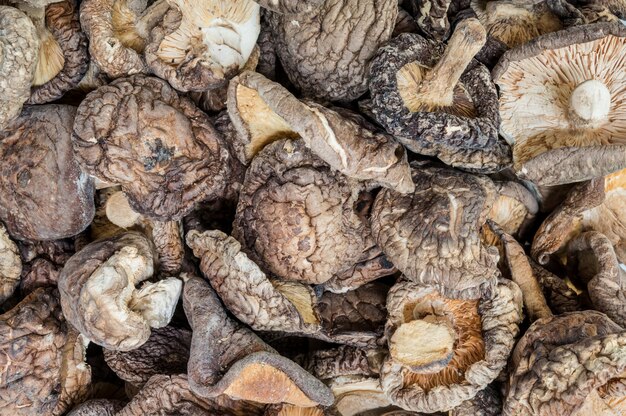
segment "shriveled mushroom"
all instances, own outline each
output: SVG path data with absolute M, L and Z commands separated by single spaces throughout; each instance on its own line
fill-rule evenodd
M 432 0 L 416 1 L 414 0 L 415 20 L 420 30 L 429 38 L 441 41 L 448 37 L 450 30 L 450 23 L 448 19 L 448 11 L 452 0 Z
M 463 403 L 457 407 L 451 410 L 449 416 L 498 416 L 502 414 L 502 399 L 499 392 L 490 386 L 477 393 L 475 397 Z
M 233 124 L 238 134 L 239 145 L 238 156 L 242 162 L 247 163 L 267 144 L 280 139 L 301 137 L 308 148 L 334 169 L 354 179 L 371 181 L 387 187 L 396 189 L 400 192 L 409 192 L 413 189 L 404 148 L 391 137 L 378 131 L 361 117 L 351 112 L 337 108 L 330 109 L 310 101 L 300 101 L 281 85 L 271 81 L 259 74 L 251 72 L 245 72 L 231 81 L 228 94 L 228 111 Z
M 188 0 L 168 0 L 170 8 L 162 20 L 151 32 L 150 39 L 145 49 L 146 60 L 151 70 L 158 76 L 166 80 L 178 91 L 202 91 L 223 86 L 242 69 L 249 59 L 255 46 L 260 30 L 260 6 L 251 0 L 239 0 L 233 1 L 211 0 L 192 1 Z
M 306 96 L 333 101 L 348 101 L 356 99 L 367 91 L 367 66 L 381 44 L 389 40 L 395 25 L 397 10 L 397 0 L 324 0 L 318 7 L 308 11 L 300 10 L 295 13 L 272 13 L 267 17 L 276 39 L 276 51 L 291 82 Z
M 0 224 L 0 305 L 11 296 L 20 283 L 20 278 L 22 271 L 22 262 L 16 245 L 10 238 L 2 224 Z
M 323 408 L 317 407 L 298 407 L 293 405 L 287 404 L 280 404 L 278 405 L 273 405 L 268 407 L 263 414 L 263 416 L 325 416 L 329 413 L 324 412 Z
M 264 8 L 270 11 L 282 14 L 294 14 L 312 12 L 319 9 L 321 7 L 325 0 L 254 0 Z
M 412 167 L 416 191 L 411 195 L 401 195 L 391 190 L 385 189 L 378 194 L 371 212 L 372 234 L 376 242 L 391 261 L 407 278 L 417 282 L 436 286 L 444 295 L 473 299 L 480 296 L 481 291 L 495 284 L 498 272 L 496 265 L 498 258 L 497 249 L 485 246 L 481 240 L 480 231 L 496 198 L 496 189 L 492 181 L 484 176 L 472 175 L 431 164 L 413 162 Z
M 497 137 L 500 122 L 497 93 L 487 68 L 472 59 L 485 43 L 485 30 L 476 18 L 461 20 L 447 45 L 427 40 L 416 34 L 402 34 L 380 49 L 370 68 L 371 76 L 369 87 L 372 98 L 371 110 L 375 119 L 410 150 L 417 153 L 437 157 L 448 165 L 486 172 L 499 171 L 510 163 L 510 147 Z
M 5 224 L 10 235 L 21 240 L 53 240 L 72 236 L 84 230 L 94 217 L 94 185 L 88 174 L 81 169 L 74 152 L 71 136 L 71 127 L 75 113 L 75 108 L 64 105 L 43 105 L 26 108 L 18 118 L 10 124 L 7 130 L 0 131 L 0 218 Z
M 474 300 L 452 299 L 442 295 L 433 288 L 406 281 L 400 281 L 389 292 L 387 303 L 389 314 L 386 330 L 390 351 L 381 370 L 381 385 L 386 395 L 392 403 L 407 410 L 423 412 L 447 411 L 472 398 L 494 380 L 507 363 L 507 359 L 513 347 L 521 319 L 521 294 L 516 284 L 502 278 L 493 290 Z
M 189 277 L 185 284 L 183 299 L 185 310 L 193 330 L 190 358 L 188 366 L 191 390 L 201 397 L 212 398 L 224 394 L 235 399 L 252 401 L 262 403 L 289 403 L 297 406 L 308 407 L 319 405 L 330 405 L 333 401 L 332 393 L 319 381 L 291 360 L 278 354 L 251 331 L 232 320 L 227 316 L 216 294 L 206 282 L 196 277 Z
M 50 288 L 39 288 L 29 295 L 11 310 L 0 316 L 0 365 L 3 369 L 0 373 L 0 407 L 3 413 L 18 416 L 36 414 L 58 416 L 85 398 L 91 379 L 91 369 L 84 361 L 88 341 L 69 326 L 63 317 L 56 289 Z
M 81 404 L 70 411 L 66 416 L 115 416 L 119 410 L 123 409 L 123 403 L 117 400 L 105 399 L 92 399 Z
M 626 54 L 626 27 L 618 22 L 580 26 L 544 35 L 505 53 L 492 74 L 500 92 L 501 133 L 513 148 L 514 169 L 519 176 L 540 185 L 555 185 L 581 181 L 605 175 L 626 167 L 626 143 L 623 138 L 626 134 L 626 102 L 622 86 L 626 77 L 623 67 L 623 61 Z
M 209 198 L 222 196 L 230 178 L 230 155 L 221 135 L 214 129 L 207 115 L 201 112 L 189 99 L 181 97 L 164 81 L 154 78 L 137 75 L 126 78 L 121 78 L 90 93 L 80 104 L 74 124 L 74 148 L 80 161 L 88 172 L 101 180 L 120 184 L 134 211 L 160 221 L 178 220 L 191 211 L 196 203 Z
M 20 114 L 23 104 L 29 99 L 31 83 L 34 77 L 38 60 L 38 54 L 40 45 L 36 29 L 31 20 L 21 11 L 13 7 L 0 5 L 0 48 L 2 52 L 2 60 L 0 64 L 0 129 L 6 128 L 7 124 Z
M 147 282 L 139 287 L 135 287 L 152 276 L 154 268 L 153 248 L 145 236 L 136 232 L 129 232 L 89 244 L 69 259 L 60 275 L 58 284 L 64 314 L 67 320 L 91 341 L 112 350 L 126 351 L 134 349 L 142 345 L 148 340 L 151 327 L 157 328 L 167 326 L 172 316 L 182 289 L 182 282 L 175 278 L 168 278 L 155 282 Z

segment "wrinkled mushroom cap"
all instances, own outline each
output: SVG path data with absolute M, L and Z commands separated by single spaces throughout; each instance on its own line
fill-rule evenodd
M 107 399 L 91 399 L 79 405 L 70 411 L 66 416 L 114 416 L 123 407 L 123 403 L 117 400 Z
M 0 223 L 0 305 L 11 296 L 19 284 L 22 271 L 22 262 L 16 245 L 10 238 L 4 226 Z
M 620 70 L 626 53 L 626 29 L 620 22 L 580 26 L 544 35 L 507 52 L 493 71 L 493 78 L 500 88 L 500 112 L 502 116 L 501 133 L 513 147 L 514 168 L 519 176 L 541 185 L 556 185 L 580 181 L 602 176 L 625 167 L 626 103 L 623 89 L 624 71 Z

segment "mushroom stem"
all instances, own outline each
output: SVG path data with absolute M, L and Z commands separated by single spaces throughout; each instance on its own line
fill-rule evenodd
M 161 20 L 164 15 L 168 10 L 170 6 L 166 0 L 158 0 L 145 9 L 142 14 L 138 17 L 135 25 L 138 34 L 144 39 L 148 39 L 150 32 Z
M 606 119 L 609 113 L 611 105 L 611 94 L 605 84 L 597 80 L 587 80 L 577 86 L 570 97 L 569 104 L 570 112 L 574 120 L 586 126 Z
M 482 48 L 486 41 L 486 31 L 477 18 L 464 19 L 458 24 L 442 56 L 435 66 L 425 74 L 422 82 L 418 88 L 418 93 L 423 101 L 435 103 L 444 106 L 453 105 L 454 89 L 464 71 L 475 55 Z

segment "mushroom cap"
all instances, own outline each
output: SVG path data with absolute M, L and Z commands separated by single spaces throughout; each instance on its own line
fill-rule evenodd
M 626 332 L 602 313 L 594 311 L 586 311 L 565 314 L 535 321 L 519 341 L 512 356 L 511 368 L 508 391 L 504 405 L 504 414 L 513 416 L 530 414 L 545 415 L 552 414 L 573 415 L 604 385 L 612 379 L 622 377 L 626 369 Z M 578 414 L 593 414 L 583 412 Z
M 10 238 L 4 226 L 0 223 L 0 305 L 12 295 L 15 290 L 19 285 L 22 271 L 22 261 L 16 245 Z
M 389 40 L 394 29 L 398 7 L 396 0 L 325 0 L 320 6 L 309 11 L 299 10 L 297 14 L 287 14 L 271 13 L 268 17 L 268 22 L 273 31 L 276 43 L 276 50 L 287 75 L 292 83 L 301 91 L 304 96 L 333 101 L 352 101 L 366 92 L 368 79 L 367 66 L 380 45 Z
M 369 87 L 372 98 L 372 112 L 377 122 L 413 152 L 438 158 L 449 165 L 487 173 L 498 171 L 510 164 L 511 156 L 508 144 L 498 138 L 498 127 L 500 123 L 497 93 L 487 68 L 475 61 L 471 63 L 461 76 L 454 90 L 454 104 L 449 107 L 433 108 L 420 106 L 413 109 L 406 93 L 422 80 L 414 79 L 415 73 L 434 67 L 444 53 L 445 45 L 424 38 L 417 34 L 405 33 L 395 38 L 379 49 L 370 66 L 371 77 Z
M 498 196 L 489 213 L 489 219 L 498 224 L 506 233 L 517 236 L 523 233 L 527 227 L 531 224 L 539 210 L 539 206 L 537 201 L 533 194 L 529 190 L 519 183 L 511 181 L 501 182 L 499 181 L 495 183 L 498 192 Z
M 150 242 L 144 235 L 137 232 L 127 232 L 110 238 L 90 243 L 68 260 L 60 275 L 58 283 L 64 315 L 69 322 L 94 343 L 113 350 L 126 351 L 134 349 L 144 344 L 149 339 L 150 327 L 164 327 L 170 321 L 183 285 L 178 279 L 170 278 L 136 288 L 138 284 L 152 276 L 154 269 L 154 249 Z
M 117 412 L 123 408 L 123 404 L 121 401 L 109 399 L 91 399 L 77 406 L 69 412 L 68 411 L 67 416 L 113 416 L 117 414 Z
M 441 318 L 451 320 L 457 334 L 454 356 L 447 366 L 433 373 L 415 372 L 389 355 L 384 361 L 381 371 L 381 386 L 390 402 L 407 410 L 430 413 L 449 410 L 472 398 L 494 380 L 505 366 L 518 332 L 518 326 L 522 319 L 521 294 L 516 284 L 510 281 L 501 279 L 491 293 L 483 295 L 479 300 L 457 300 L 445 298 L 433 288 L 406 281 L 398 283 L 389 292 L 387 306 L 390 314 L 387 331 L 393 331 L 399 324 L 419 319 L 426 314 L 444 314 Z
M 477 393 L 475 397 L 462 403 L 462 404 L 450 411 L 450 416 L 498 416 L 502 414 L 502 399 L 500 394 L 495 388 L 488 386 L 484 389 Z
M 211 197 L 218 197 L 225 191 L 230 173 L 230 156 L 222 137 L 213 127 L 209 118 L 186 98 L 180 96 L 163 80 L 138 75 L 119 79 L 90 93 L 80 104 L 74 124 L 74 146 L 78 159 L 88 172 L 101 180 L 120 184 L 133 210 L 146 216 L 161 221 L 178 220 L 191 211 L 196 203 Z
M 30 88 L 38 61 L 39 41 L 36 29 L 31 20 L 21 11 L 13 7 L 0 5 L 0 50 L 2 50 L 2 60 L 0 64 L 0 129 L 5 129 L 9 122 L 19 115 L 23 105 L 28 99 L 30 95 Z
M 283 279 L 317 284 L 325 282 L 335 274 L 351 266 L 357 261 L 364 249 L 363 237 L 368 230 L 355 211 L 358 187 L 351 183 L 342 175 L 333 171 L 321 160 L 305 147 L 302 141 L 282 140 L 270 144 L 255 157 L 246 174 L 233 225 L 233 236 L 242 242 L 247 249 L 248 254 L 260 267 Z M 277 216 L 286 219 L 287 224 L 276 223 Z
M 73 236 L 84 230 L 93 219 L 95 209 L 93 199 L 94 187 L 89 175 L 80 168 L 72 145 L 71 128 L 76 108 L 64 105 L 43 105 L 26 108 L 19 117 L 12 122 L 6 131 L 0 131 L 0 217 L 4 222 L 11 236 L 21 240 L 52 240 Z
M 621 69 L 626 51 L 626 28 L 619 22 L 578 26 L 541 36 L 526 44 L 506 52 L 491 74 L 500 89 L 500 112 L 502 116 L 501 133 L 513 147 L 514 168 L 518 176 L 541 185 L 555 185 L 581 181 L 605 175 L 626 167 L 626 103 L 622 86 L 626 76 Z M 601 83 L 602 87 L 584 93 L 580 91 L 586 81 Z M 604 105 L 606 113 L 596 120 L 589 104 L 596 112 Z M 582 93 L 582 100 L 576 101 L 576 93 Z M 580 116 L 590 119 L 582 124 Z M 599 95 L 591 100 L 591 93 Z
M 413 180 L 417 187 L 413 195 L 401 195 L 385 188 L 377 195 L 371 214 L 372 234 L 376 242 L 394 265 L 410 280 L 435 286 L 446 296 L 474 299 L 480 297 L 480 292 L 494 285 L 499 272 L 496 266 L 498 258 L 497 249 L 481 244 L 480 230 L 496 197 L 496 190 L 492 181 L 485 176 L 473 175 L 434 165 L 413 163 Z
M 150 40 L 145 49 L 146 62 L 153 73 L 161 78 L 166 80 L 178 91 L 204 91 L 225 85 L 231 77 L 243 69 L 253 52 L 260 29 L 260 6 L 251 0 L 226 1 L 218 0 L 170 0 L 171 6 L 161 23 L 151 30 Z
M 262 7 L 273 12 L 287 15 L 290 14 L 295 14 L 312 12 L 320 8 L 324 1 L 325 0 L 254 0 Z

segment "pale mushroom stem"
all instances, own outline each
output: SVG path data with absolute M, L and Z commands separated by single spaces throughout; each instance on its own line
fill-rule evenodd
M 606 120 L 610 110 L 611 104 L 611 94 L 605 84 L 597 80 L 587 80 L 578 85 L 573 91 L 569 101 L 570 112 L 573 119 L 583 125 L 587 126 L 594 123 Z
M 150 32 L 161 20 L 164 14 L 166 13 L 170 6 L 166 0 L 158 0 L 145 9 L 142 14 L 138 18 L 136 23 L 137 33 L 145 39 L 149 37 Z
M 453 105 L 454 89 L 464 71 L 478 51 L 482 48 L 486 41 L 486 31 L 477 18 L 469 18 L 459 23 L 450 39 L 443 55 L 434 67 L 426 73 L 419 87 L 419 94 L 423 96 L 422 100 L 426 102 L 437 102 L 444 106 Z

